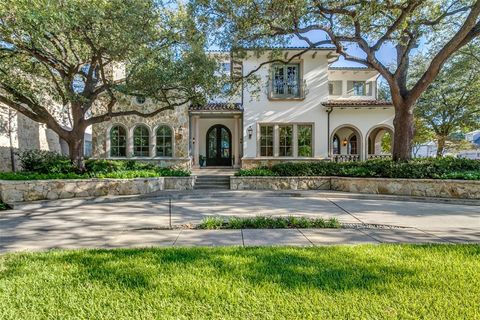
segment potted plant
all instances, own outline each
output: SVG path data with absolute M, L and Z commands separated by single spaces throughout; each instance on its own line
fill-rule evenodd
M 206 163 L 206 159 L 205 156 L 201 155 L 199 157 L 199 161 L 200 167 L 205 167 Z

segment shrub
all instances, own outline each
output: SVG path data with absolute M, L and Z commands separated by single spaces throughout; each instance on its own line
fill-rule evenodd
M 341 228 L 340 222 L 335 218 L 331 218 L 327 220 L 320 218 L 314 218 L 290 216 L 284 217 L 258 216 L 253 217 L 233 217 L 225 221 L 219 217 L 208 217 L 204 218 L 199 226 L 200 229 L 268 229 L 291 228 Z
M 23 170 L 31 172 L 44 173 L 69 173 L 74 171 L 74 168 L 69 158 L 63 155 L 59 154 L 55 152 L 43 150 L 28 150 L 22 152 L 18 154 L 21 165 Z
M 247 170 L 241 170 L 237 175 L 242 176 L 266 175 L 277 176 L 336 176 L 367 177 L 408 178 L 457 179 L 480 180 L 480 160 L 460 159 L 449 157 L 439 159 L 433 158 L 417 159 L 406 162 L 396 162 L 389 160 L 378 159 L 361 162 L 346 162 L 342 163 L 326 162 L 284 163 L 275 165 L 269 168 L 263 168 Z
M 201 223 L 199 226 L 200 229 L 221 229 L 224 224 L 224 220 L 220 217 L 213 216 L 210 216 L 203 218 Z

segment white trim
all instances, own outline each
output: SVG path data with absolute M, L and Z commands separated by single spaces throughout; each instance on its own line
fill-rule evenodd
M 175 156 L 175 149 L 176 145 L 175 140 L 175 136 L 176 134 L 175 129 L 172 125 L 165 123 L 160 123 L 153 127 L 152 132 L 153 130 L 152 137 L 152 157 L 155 158 L 163 158 L 167 159 L 174 158 Z M 159 157 L 155 154 L 157 154 L 156 146 L 157 136 L 157 131 L 161 126 L 165 126 L 169 128 L 170 128 L 172 135 L 172 155 L 171 157 L 167 157 L 163 156 Z

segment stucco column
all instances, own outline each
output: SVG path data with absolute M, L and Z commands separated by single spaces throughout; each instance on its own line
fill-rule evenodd
M 197 115 L 193 117 L 194 121 L 194 138 L 193 136 L 194 142 L 194 167 L 198 168 L 200 167 L 199 162 L 199 135 L 200 137 L 199 130 L 199 118 L 201 118 Z
M 237 114 L 234 117 L 234 126 L 233 145 L 234 167 L 237 168 L 240 166 L 239 155 L 239 138 L 240 140 L 239 133 L 239 124 L 240 118 Z

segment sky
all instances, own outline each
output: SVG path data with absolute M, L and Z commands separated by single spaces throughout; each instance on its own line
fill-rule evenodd
M 378 50 L 376 55 L 378 60 L 387 66 L 396 63 L 396 52 L 393 44 L 386 43 Z M 319 41 L 328 39 L 327 35 L 322 31 L 312 31 L 303 35 L 308 37 L 311 41 Z M 333 66 L 363 66 L 355 62 L 350 61 L 346 61 L 342 56 L 338 61 L 333 64 Z M 362 50 L 355 46 L 351 46 L 347 49 L 349 53 L 355 56 L 361 57 L 365 57 L 365 54 Z M 304 41 L 295 37 L 291 42 L 291 46 L 308 46 L 308 44 Z M 417 50 L 412 50 L 412 55 L 419 51 L 423 51 L 425 48 L 425 41 L 421 41 L 421 42 Z

